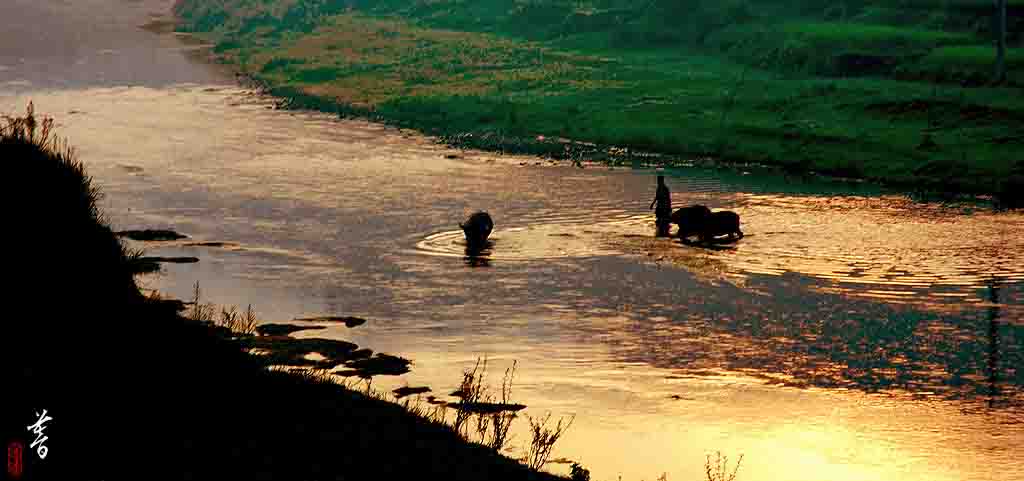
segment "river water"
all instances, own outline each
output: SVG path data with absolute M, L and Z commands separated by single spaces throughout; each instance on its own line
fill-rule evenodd
M 114 228 L 170 228 L 191 236 L 186 242 L 144 245 L 151 254 L 198 256 L 199 264 L 167 265 L 163 274 L 142 278 L 145 287 L 187 300 L 197 280 L 207 301 L 253 307 L 266 322 L 325 315 L 355 315 L 369 322 L 352 330 L 341 324 L 297 335 L 340 338 L 415 361 L 411 374 L 374 379 L 375 389 L 427 385 L 443 399 L 478 357 L 487 356 L 491 384 L 516 360 L 513 400 L 528 405 L 527 415 L 574 416 L 574 424 L 556 447 L 555 457 L 581 461 L 597 480 L 702 479 L 706 454 L 744 455 L 737 480 L 1024 480 L 1024 273 L 1024 213 L 994 213 L 982 204 L 921 202 L 869 185 L 789 178 L 768 172 L 683 167 L 665 171 L 675 204 L 701 203 L 741 214 L 745 239 L 714 251 L 653 238 L 654 169 L 575 167 L 530 158 L 451 150 L 417 133 L 319 114 L 271 109 L 272 101 L 240 88 L 220 69 L 198 61 L 194 41 L 140 27 L 170 9 L 168 0 L 7 0 L 0 5 L 0 111 L 17 114 L 31 98 L 39 112 L 52 114 L 106 194 L 104 207 Z M 475 209 L 487 209 L 497 222 L 489 256 L 467 259 L 457 224 Z M 516 456 L 529 436 L 523 418 L 514 427 Z M 196 241 L 224 242 L 220 247 L 186 245 Z

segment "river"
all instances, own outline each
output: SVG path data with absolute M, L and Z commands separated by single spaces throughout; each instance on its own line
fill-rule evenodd
M 170 10 L 169 0 L 7 0 L 0 5 L 0 112 L 19 113 L 31 99 L 39 112 L 52 115 L 106 194 L 103 206 L 114 228 L 170 228 L 191 236 L 184 242 L 143 245 L 152 254 L 200 257 L 197 264 L 167 264 L 162 274 L 140 278 L 144 287 L 187 300 L 198 281 L 207 302 L 250 305 L 268 322 L 323 315 L 355 315 L 369 320 L 355 329 L 339 325 L 296 335 L 340 338 L 415 361 L 405 376 L 376 378 L 374 388 L 429 385 L 440 398 L 452 390 L 478 357 L 487 357 L 491 385 L 516 360 L 513 398 L 532 416 L 576 417 L 554 456 L 579 461 L 599 480 L 703 479 L 706 454 L 744 455 L 737 480 L 1024 480 L 1024 264 L 1024 213 L 993 212 L 982 203 L 927 203 L 868 184 L 791 177 L 752 167 L 748 171 L 691 166 L 671 169 L 578 167 L 523 157 L 450 149 L 414 132 L 315 113 L 272 109 L 273 102 L 238 86 L 225 70 L 202 62 L 195 43 L 160 28 L 140 28 Z M 653 237 L 652 201 L 657 173 L 665 173 L 676 205 L 699 203 L 740 213 L 746 238 L 722 249 L 700 249 Z M 486 258 L 466 258 L 457 224 L 476 209 L 487 209 L 495 219 L 494 245 Z M 525 418 L 514 426 L 516 456 L 528 438 Z M 223 242 L 216 248 L 187 242 Z

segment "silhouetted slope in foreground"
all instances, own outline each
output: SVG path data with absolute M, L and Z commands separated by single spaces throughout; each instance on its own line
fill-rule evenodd
M 7 211 L 4 241 L 7 255 L 4 300 L 8 309 L 0 333 L 3 371 L 0 436 L 6 450 L 20 442 L 23 479 L 277 479 L 300 480 L 345 479 L 560 479 L 531 471 L 519 463 L 461 439 L 451 428 L 413 415 L 399 405 L 374 399 L 336 385 L 264 368 L 258 357 L 245 354 L 225 329 L 181 318 L 174 303 L 142 297 L 134 281 L 140 255 L 123 247 L 106 223 L 96 204 L 100 194 L 71 150 L 50 136 L 51 121 L 37 121 L 30 113 L 28 117 L 4 121 L 0 144 L 7 185 L 1 190 Z M 41 441 L 25 427 L 35 424 L 44 408 L 52 419 L 45 422 Z

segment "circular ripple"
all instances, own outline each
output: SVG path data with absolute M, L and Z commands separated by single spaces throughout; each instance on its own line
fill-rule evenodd
M 477 255 L 494 260 L 524 261 L 531 260 L 590 257 L 621 254 L 621 251 L 611 248 L 601 241 L 601 236 L 608 232 L 608 225 L 590 225 L 584 226 L 561 223 L 549 223 L 503 229 L 496 229 L 489 238 L 489 246 Z M 451 230 L 430 235 L 415 245 L 420 252 L 431 255 L 455 257 L 467 257 L 468 253 L 464 235 L 461 230 Z

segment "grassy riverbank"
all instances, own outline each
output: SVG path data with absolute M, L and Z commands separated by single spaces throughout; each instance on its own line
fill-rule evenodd
M 3 191 L 10 229 L 4 239 L 9 283 L 4 290 L 7 312 L 0 332 L 4 409 L 0 422 L 0 441 L 22 443 L 25 479 L 131 479 L 146 478 L 213 479 L 521 479 L 554 480 L 561 478 L 532 470 L 484 445 L 468 442 L 452 426 L 411 413 L 405 407 L 329 382 L 326 377 L 267 370 L 268 356 L 249 355 L 245 348 L 254 338 L 205 320 L 182 317 L 183 304 L 141 295 L 133 276 L 152 267 L 150 261 L 123 245 L 104 219 L 98 204 L 101 194 L 71 150 L 51 135 L 52 122 L 30 115 L 0 123 L 0 152 L 12 181 Z M 38 437 L 26 430 L 45 408 L 49 417 L 42 442 L 45 452 L 31 445 Z M 379 359 L 365 354 L 361 361 Z
M 608 146 L 623 146 L 680 157 L 703 156 L 774 164 L 793 171 L 810 171 L 967 192 L 999 192 L 1009 176 L 1024 169 L 1020 152 L 1024 144 L 1024 98 L 1020 94 L 1024 58 L 1016 48 L 1008 51 L 1009 82 L 1001 86 L 985 86 L 994 58 L 985 10 L 968 2 L 929 2 L 892 8 L 871 2 L 849 2 L 844 6 L 806 0 L 796 6 L 771 0 L 718 2 L 504 1 L 292 0 L 270 4 L 248 0 L 180 0 L 176 8 L 185 29 L 215 42 L 218 56 L 273 88 L 277 95 L 301 97 L 304 106 L 364 115 L 442 135 L 460 145 L 520 150 L 530 153 L 565 153 L 562 143 L 533 141 L 539 136 L 568 138 Z M 1011 2 L 1011 27 L 1018 25 L 1021 4 Z

